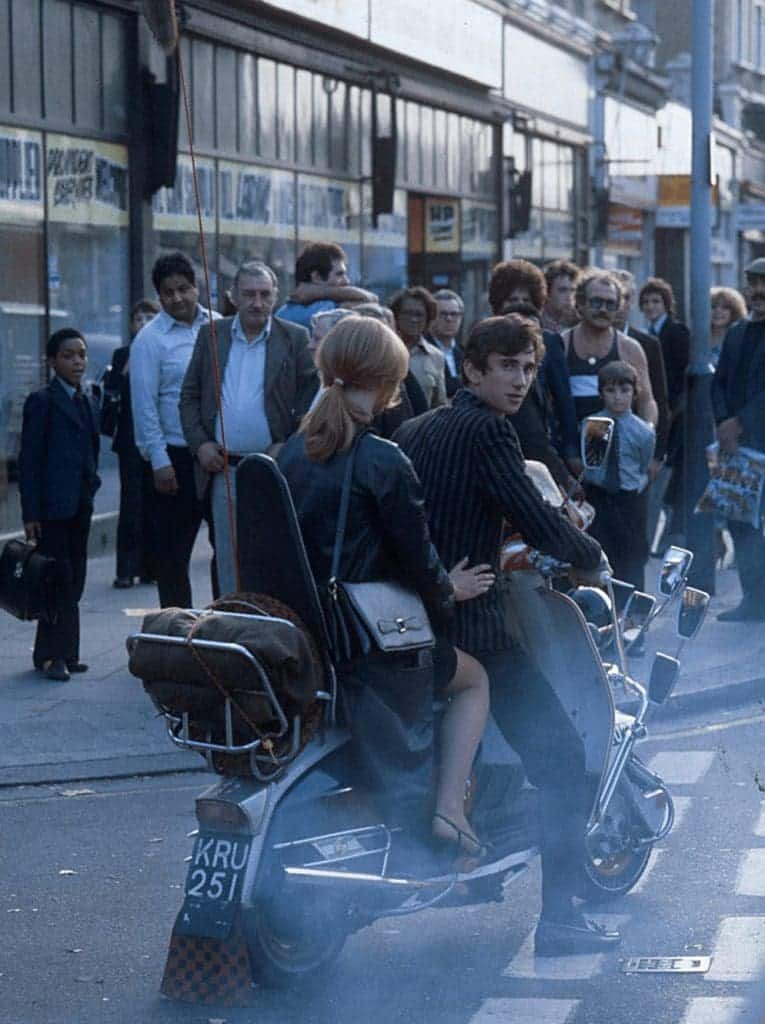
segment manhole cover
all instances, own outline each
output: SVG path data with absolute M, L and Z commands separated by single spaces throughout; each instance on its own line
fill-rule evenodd
M 633 957 L 625 959 L 622 963 L 622 973 L 706 973 L 710 968 L 713 958 L 709 956 L 698 957 L 686 956 L 678 957 Z

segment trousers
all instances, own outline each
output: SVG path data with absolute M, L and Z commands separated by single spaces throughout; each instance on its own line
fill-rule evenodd
M 75 516 L 64 520 L 44 520 L 41 524 L 41 537 L 38 548 L 40 553 L 56 559 L 57 580 L 56 597 L 56 622 L 52 623 L 41 619 L 37 625 L 33 655 L 34 666 L 41 668 L 46 660 L 62 660 L 68 663 L 79 661 L 80 642 L 79 604 L 84 588 L 87 566 L 87 545 L 93 509 L 92 501 L 83 499 Z
M 521 648 L 512 648 L 501 652 L 475 655 L 483 665 L 489 677 L 492 713 L 505 739 L 520 757 L 528 780 L 539 792 L 541 823 L 542 915 L 550 918 L 566 914 L 578 889 L 585 856 L 585 832 L 593 790 L 585 774 L 585 754 L 582 741 L 548 682 L 534 667 Z
M 765 539 L 762 533 L 749 524 L 730 520 L 728 525 L 735 548 L 736 565 L 740 581 L 743 600 L 765 612 Z

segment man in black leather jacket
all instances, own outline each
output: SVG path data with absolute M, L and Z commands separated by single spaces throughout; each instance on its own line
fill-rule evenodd
M 466 387 L 456 393 L 451 407 L 439 408 L 404 424 L 394 437 L 412 461 L 424 489 L 432 538 L 443 561 L 467 556 L 470 561 L 496 565 L 506 522 L 531 546 L 583 570 L 597 570 L 602 563 L 601 547 L 544 503 L 525 472 L 521 450 L 509 417 L 518 411 L 534 379 L 543 348 L 539 323 L 514 314 L 482 321 L 474 327 L 466 345 L 462 372 Z M 585 920 L 573 905 L 585 854 L 585 827 L 591 801 L 585 774 L 585 756 L 582 742 L 549 684 L 531 665 L 508 633 L 501 589 L 496 586 L 485 595 L 458 607 L 449 635 L 455 644 L 477 657 L 490 676 L 492 713 L 506 738 L 521 757 L 529 779 L 539 790 L 542 825 L 542 912 L 534 944 L 538 955 L 557 955 L 604 950 L 619 943 L 618 933 L 605 933 Z

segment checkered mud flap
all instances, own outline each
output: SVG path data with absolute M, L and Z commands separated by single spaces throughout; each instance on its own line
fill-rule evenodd
M 168 998 L 185 1002 L 232 1007 L 251 1005 L 254 993 L 249 954 L 245 940 L 240 928 L 236 926 L 227 939 L 220 939 L 172 933 L 167 960 L 160 990 Z

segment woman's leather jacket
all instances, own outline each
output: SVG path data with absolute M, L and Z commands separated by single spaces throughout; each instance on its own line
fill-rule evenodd
M 351 582 L 376 581 L 394 579 L 418 592 L 425 604 L 434 626 L 439 627 L 449 619 L 454 603 L 454 588 L 429 536 L 421 486 L 410 462 L 398 446 L 371 433 L 364 433 L 355 442 L 357 447 L 349 505 L 338 579 Z M 324 463 L 310 460 L 305 451 L 305 435 L 294 434 L 279 454 L 278 463 L 289 485 L 311 567 L 321 594 L 325 596 L 330 575 L 337 522 L 348 452 L 340 452 Z

